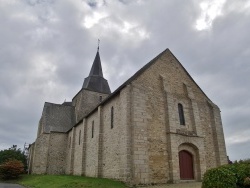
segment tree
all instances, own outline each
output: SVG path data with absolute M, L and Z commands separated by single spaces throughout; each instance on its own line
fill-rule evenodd
M 0 176 L 1 178 L 6 180 L 9 179 L 17 179 L 20 175 L 24 173 L 24 166 L 22 162 L 18 160 L 14 159 L 8 159 L 10 160 L 6 161 L 0 165 Z
M 27 159 L 23 151 L 22 152 L 20 148 L 17 148 L 17 145 L 13 145 L 11 148 L 3 150 L 0 151 L 0 165 L 7 161 L 11 159 L 15 159 L 22 162 L 24 166 L 25 172 L 27 169 Z

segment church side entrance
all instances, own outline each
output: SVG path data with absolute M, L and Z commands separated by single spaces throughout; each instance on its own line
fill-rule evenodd
M 193 158 L 192 154 L 187 151 L 183 150 L 179 152 L 179 159 L 180 175 L 180 179 L 183 180 L 193 180 L 194 178 L 193 162 Z

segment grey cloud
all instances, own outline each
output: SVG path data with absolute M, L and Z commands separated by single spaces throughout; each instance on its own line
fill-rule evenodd
M 244 8 L 238 10 L 234 9 L 235 1 L 227 1 L 222 11 L 222 15 L 217 17 L 209 30 L 199 31 L 195 30 L 195 23 L 201 12 L 198 1 L 184 1 L 178 0 L 157 2 L 153 1 L 68 1 L 38 0 L 24 0 L 12 5 L 4 4 L 0 9 L 1 36 L 0 55 L 0 96 L 3 101 L 0 105 L 0 143 L 21 145 L 25 142 L 32 143 L 35 138 L 38 122 L 41 114 L 44 101 L 62 103 L 65 99 L 69 100 L 81 89 L 84 78 L 88 76 L 97 48 L 97 39 L 101 38 L 100 53 L 104 71 L 104 76 L 108 79 L 110 86 L 113 91 L 140 68 L 161 52 L 167 48 L 171 50 L 212 101 L 216 103 L 221 109 L 225 135 L 227 139 L 237 137 L 242 132 L 249 129 L 249 91 L 248 93 L 250 67 L 249 62 L 250 52 L 248 32 L 250 27 L 249 16 Z M 235 159 L 246 157 L 245 148 L 250 142 L 240 144 L 228 144 L 228 155 Z M 91 27 L 87 28 L 82 24 L 87 16 L 93 16 L 95 12 L 108 14 Z M 126 32 L 122 31 L 125 27 L 126 22 L 132 24 L 132 28 Z M 148 34 L 144 39 L 139 34 L 140 29 Z M 244 0 L 236 5 L 244 7 Z M 46 61 L 44 67 L 40 63 Z
M 88 1 L 87 3 L 90 7 L 95 8 L 97 6 L 97 2 L 95 1 Z
M 231 161 L 232 160 L 233 161 L 241 159 L 248 159 L 250 158 L 249 155 L 249 150 L 245 148 L 248 148 L 249 146 L 249 142 L 242 142 L 244 143 L 240 143 L 234 144 L 227 148 L 227 152 L 231 154 L 229 157 Z

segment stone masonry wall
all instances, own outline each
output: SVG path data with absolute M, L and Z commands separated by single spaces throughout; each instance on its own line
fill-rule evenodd
M 75 138 L 75 128 L 73 127 L 68 133 L 67 146 L 65 147 L 66 149 L 66 162 L 65 173 L 68 174 L 73 174 L 73 166 L 74 156 L 74 152 L 75 142 L 74 144 Z
M 105 105 L 102 110 L 103 110 L 103 127 L 104 125 L 103 132 L 104 136 L 103 143 L 103 177 L 120 179 L 124 179 L 124 174 L 126 170 L 127 156 L 127 134 L 126 130 L 127 124 L 126 120 L 127 112 L 123 109 L 127 107 L 126 101 L 122 100 L 124 96 L 118 95 L 111 100 L 107 103 Z M 113 128 L 111 128 L 111 109 L 113 106 Z
M 101 102 L 100 97 L 101 96 L 103 101 L 108 95 L 109 94 L 105 94 L 88 90 L 84 89 L 82 89 L 73 99 L 73 106 L 75 106 L 76 116 L 76 122 L 77 122 L 89 113 L 95 107 Z
M 218 147 L 219 151 L 218 151 L 219 153 L 218 154 L 220 158 L 220 164 L 218 165 L 228 164 L 228 161 L 226 148 L 224 134 L 222 123 L 220 111 L 221 110 L 217 107 L 218 108 L 214 108 L 215 122 L 216 131 L 218 142 Z
M 133 146 L 132 150 L 133 158 L 133 170 L 134 168 L 133 175 L 133 180 L 132 184 L 146 184 L 150 182 L 150 166 L 149 168 L 150 162 L 150 160 L 153 160 L 150 155 L 150 144 L 152 143 L 150 139 L 149 138 L 148 125 L 147 127 L 148 121 L 151 117 L 148 114 L 146 110 L 147 106 L 146 101 L 148 100 L 146 90 L 141 89 L 140 85 L 137 85 L 133 83 L 132 86 L 132 110 L 131 114 L 133 130 L 132 129 L 133 141 Z M 162 136 L 158 135 L 158 139 Z M 157 162 L 161 163 L 161 159 Z M 164 168 L 165 163 L 162 163 Z M 149 109 L 156 110 L 152 108 L 151 108 Z M 152 170 L 151 172 L 153 172 L 153 168 Z
M 223 130 L 221 117 L 220 113 L 220 109 L 215 105 L 213 105 L 212 110 L 213 108 L 214 122 L 214 127 L 213 131 L 214 131 L 213 135 L 215 139 L 216 141 L 217 139 L 217 145 L 216 143 L 217 148 L 216 150 L 217 154 L 216 154 L 218 159 L 216 160 L 218 161 L 217 165 L 221 165 L 226 164 L 228 163 L 225 144 L 224 138 L 224 134 Z
M 99 133 L 100 123 L 98 115 L 98 110 L 91 115 L 91 116 L 87 118 L 87 135 L 86 142 L 87 140 L 86 155 L 86 171 L 85 175 L 88 176 L 93 177 L 97 177 L 98 173 L 98 155 L 99 137 Z M 94 125 L 93 139 L 92 137 L 92 125 Z
M 119 139 L 119 144 L 120 158 L 119 167 L 120 165 L 119 179 L 128 183 L 128 184 L 132 184 L 133 179 L 132 152 L 132 147 L 133 139 L 132 132 L 133 128 L 131 116 L 132 105 L 131 92 L 131 86 L 128 85 L 123 89 L 120 92 L 120 115 L 119 120 L 121 125 L 119 130 L 120 134 Z
M 29 147 L 28 151 L 29 150 L 28 154 L 29 152 L 28 159 L 28 174 L 34 173 L 31 171 L 33 170 L 33 166 L 34 152 L 35 143 L 32 143 Z
M 49 139 L 49 134 L 42 134 L 38 136 L 35 142 L 34 152 L 32 168 L 32 173 L 37 174 L 45 174 L 47 171 L 47 165 L 48 157 Z
M 48 153 L 47 172 L 49 174 L 65 174 L 66 154 L 67 140 L 68 135 L 65 133 L 51 132 L 49 138 L 49 148 Z
M 205 133 L 204 135 L 205 149 L 205 155 L 210 157 L 206 157 L 206 166 L 209 170 L 209 168 L 213 168 L 217 166 L 216 159 L 215 147 L 214 143 L 215 141 L 213 136 L 212 123 L 213 122 L 210 115 L 210 110 L 208 105 L 203 103 L 203 102 L 198 103 L 200 111 L 199 112 L 202 126 Z
M 42 120 L 43 122 L 42 118 L 44 117 L 41 117 L 39 121 L 37 135 L 37 137 L 41 134 L 43 133 L 43 127 Z
M 82 167 L 83 159 L 83 150 L 84 132 L 84 126 L 83 121 L 82 123 L 76 126 L 75 129 L 75 133 L 74 144 L 75 142 L 74 153 L 73 174 L 76 175 L 82 175 L 83 173 L 83 165 Z
M 135 80 L 131 83 L 133 90 L 133 107 L 132 118 L 134 127 L 133 134 L 134 135 L 133 148 L 134 156 L 133 154 L 135 183 L 146 183 L 150 182 L 157 183 L 174 182 L 179 181 L 179 170 L 178 149 L 180 145 L 187 144 L 194 149 L 198 150 L 195 157 L 199 156 L 197 167 L 195 170 L 197 180 L 201 178 L 207 167 L 206 160 L 214 161 L 214 156 L 215 148 L 211 142 L 205 142 L 206 135 L 210 133 L 204 128 L 208 125 L 201 124 L 205 121 L 201 118 L 211 119 L 211 113 L 203 111 L 201 116 L 200 103 L 207 107 L 207 101 L 212 103 L 192 80 L 185 71 L 174 56 L 167 50 L 156 62 Z M 179 124 L 178 102 L 183 105 L 185 118 L 185 126 Z M 220 147 L 225 148 L 223 137 L 217 135 Z M 224 148 L 220 150 L 219 154 L 223 159 L 226 157 Z M 215 131 L 222 135 L 222 125 L 219 129 Z M 205 152 L 207 148 L 211 148 L 210 152 Z M 213 120 L 220 123 L 220 119 Z M 211 138 L 215 141 L 215 135 Z
M 103 176 L 109 178 L 119 178 L 119 171 L 120 153 L 120 149 L 119 151 L 120 145 L 120 136 L 124 133 L 120 130 L 123 125 L 121 125 L 120 118 L 121 114 L 120 113 L 120 100 L 119 96 L 117 96 L 103 106 L 103 132 L 104 136 L 103 143 Z M 111 128 L 111 109 L 113 106 L 113 128 Z
M 68 145 L 70 145 L 67 150 L 67 162 L 66 173 L 69 174 L 71 168 L 74 175 L 80 175 L 95 176 L 119 179 L 125 181 L 131 180 L 131 154 L 127 154 L 130 152 L 131 136 L 128 136 L 128 123 L 130 120 L 128 114 L 130 114 L 129 102 L 130 92 L 129 88 L 126 89 L 122 90 L 121 94 L 116 95 L 113 99 L 106 103 L 103 107 L 99 107 L 97 111 L 85 118 L 84 118 L 82 122 L 73 128 L 74 130 L 69 131 L 68 136 Z M 111 130 L 111 107 L 113 107 L 113 127 Z M 92 139 L 92 126 L 94 120 L 94 136 Z M 73 142 L 69 142 L 71 138 Z

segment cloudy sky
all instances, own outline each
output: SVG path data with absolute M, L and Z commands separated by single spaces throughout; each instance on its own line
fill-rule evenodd
M 84 79 L 88 74 L 97 49 L 97 39 L 101 39 L 100 48 L 100 53 L 105 77 L 108 79 L 112 92 L 140 68 L 161 52 L 167 48 L 171 50 L 211 100 L 219 106 L 221 110 L 228 155 L 232 160 L 250 158 L 249 148 L 250 144 L 250 74 L 250 1 L 241 0 L 105 0 L 0 0 L 0 132 L 0 149 L 8 148 L 15 143 L 22 148 L 25 142 L 30 144 L 36 139 L 37 126 L 45 102 L 61 103 L 65 100 L 69 102 L 80 89 Z

